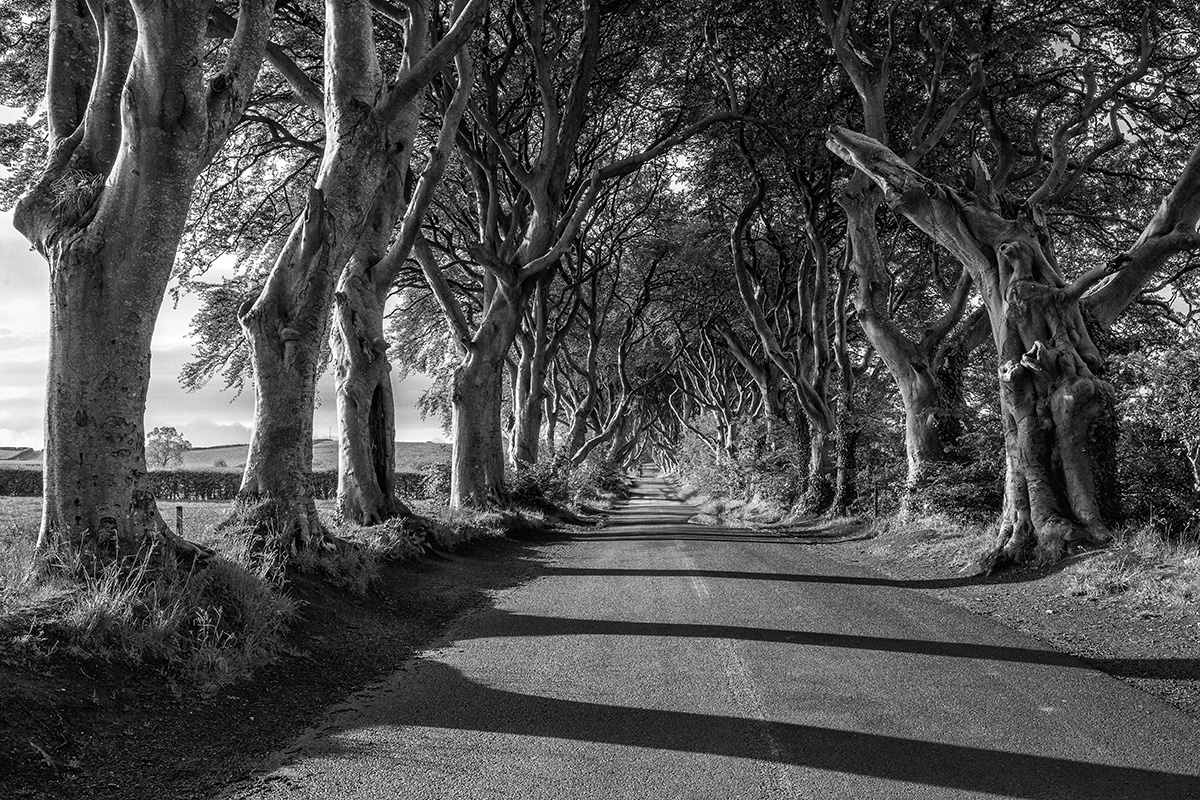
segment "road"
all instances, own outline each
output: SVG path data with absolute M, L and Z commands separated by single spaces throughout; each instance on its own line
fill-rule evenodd
M 384 683 L 364 690 L 330 713 L 290 748 L 282 766 L 230 795 L 239 798 L 991 798 L 1200 798 L 1200 751 L 1194 718 L 984 617 L 939 602 L 929 592 L 833 561 L 813 541 L 685 523 L 694 510 L 671 497 L 667 483 L 647 479 L 605 528 L 541 547 L 547 562 L 539 578 L 496 595 L 494 606 L 460 619 L 441 647 L 403 665 Z

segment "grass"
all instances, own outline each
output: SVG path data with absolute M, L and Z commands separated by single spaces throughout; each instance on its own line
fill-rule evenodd
M 968 573 L 978 572 L 981 559 L 991 548 L 994 537 L 991 528 L 987 525 L 964 522 L 944 514 L 930 514 L 918 516 L 898 517 L 882 517 L 872 523 L 868 530 L 875 535 L 875 543 L 868 549 L 872 555 L 913 560 L 930 561 Z
M 171 558 L 147 560 L 135 568 L 115 563 L 92 575 L 66 554 L 53 554 L 43 562 L 34 552 L 41 506 L 40 498 L 0 498 L 0 647 L 31 658 L 48 657 L 58 650 L 80 656 L 135 664 L 147 663 L 163 667 L 170 675 L 209 692 L 276 658 L 297 605 L 284 591 L 281 568 L 252 554 L 252 543 L 233 535 L 216 533 L 217 525 L 229 514 L 229 503 L 160 503 L 164 518 L 174 525 L 176 504 L 184 507 L 184 536 L 216 550 L 218 555 L 196 571 L 180 569 Z M 50 568 L 33 573 L 33 564 L 47 562 Z M 332 503 L 322 503 L 323 517 L 332 514 Z
M 771 525 L 781 522 L 788 516 L 789 510 L 781 504 L 756 494 L 749 499 L 710 494 L 697 485 L 685 482 L 678 487 L 677 493 L 680 498 L 697 507 L 697 514 L 692 520 L 702 524 L 727 525 Z
M 148 663 L 162 666 L 172 675 L 210 692 L 275 658 L 297 607 L 281 590 L 281 586 L 228 555 L 216 557 L 199 570 L 183 570 L 173 558 L 141 560 L 135 568 L 115 561 L 93 575 L 63 553 L 35 559 L 32 531 L 8 529 L 17 534 L 0 561 L 0 647 L 34 658 L 49 657 L 58 649 L 73 655 L 135 664 Z M 35 574 L 32 570 L 34 563 L 47 563 L 47 568 Z
M 229 516 L 231 504 L 223 502 L 159 503 L 165 519 L 174 525 L 176 505 L 184 508 L 183 536 L 215 550 L 219 554 L 194 572 L 179 569 L 172 558 L 148 560 L 134 568 L 114 563 L 93 576 L 64 554 L 42 559 L 34 553 L 41 503 L 39 498 L 0 498 L 0 648 L 33 658 L 47 658 L 57 651 L 115 661 L 161 665 L 167 673 L 210 692 L 278 656 L 297 604 L 287 595 L 284 564 L 264 552 L 251 536 L 220 524 Z M 503 537 L 516 530 L 542 530 L 550 525 L 540 513 L 524 511 L 455 512 L 430 502 L 416 504 L 420 516 L 368 527 L 334 525 L 332 502 L 318 502 L 318 509 L 332 536 L 327 547 L 308 549 L 291 555 L 290 567 L 365 596 L 380 578 L 385 564 L 419 557 L 431 547 L 449 551 L 475 540 Z M 52 561 L 53 567 L 33 573 L 32 565 Z
M 1200 598 L 1200 544 L 1195 537 L 1177 537 L 1165 536 L 1149 526 L 1120 530 L 1115 542 L 1106 550 L 1094 554 L 1067 570 L 1067 594 L 1096 600 L 1119 596 L 1136 606 L 1160 609 L 1177 609 L 1194 608 Z

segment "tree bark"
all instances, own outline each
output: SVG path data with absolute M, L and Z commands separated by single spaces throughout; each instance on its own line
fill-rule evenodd
M 302 219 L 297 222 L 258 298 L 239 313 L 249 343 L 256 387 L 255 427 L 238 503 L 244 509 L 268 498 L 276 511 L 273 535 L 304 547 L 324 535 L 311 493 L 312 418 L 316 387 L 336 290 L 339 316 L 333 345 L 339 382 L 339 511 L 342 518 L 370 524 L 407 510 L 394 496 L 394 410 L 381 320 L 389 281 L 382 259 L 403 263 L 408 253 L 390 254 L 387 244 L 405 197 L 401 185 L 407 172 L 426 88 L 467 40 L 486 2 L 456 3 L 454 27 L 433 48 L 428 50 L 428 6 L 412 2 L 402 70 L 394 84 L 386 84 L 375 50 L 372 11 L 368 4 L 326 2 L 325 146 L 321 166 Z M 416 234 L 411 229 L 405 235 L 409 248 Z
M 931 509 L 924 505 L 921 488 L 940 473 L 940 468 L 950 460 L 942 439 L 945 412 L 938 376 L 938 347 L 963 313 L 969 284 L 958 287 L 946 317 L 927 328 L 921 342 L 914 341 L 897 326 L 890 314 L 891 288 L 878 238 L 876 216 L 884 196 L 859 173 L 850 183 L 839 201 L 847 215 L 847 238 L 851 251 L 850 266 L 858 280 L 854 301 L 860 325 L 869 342 L 880 356 L 896 384 L 905 414 L 905 449 L 907 461 L 907 475 L 901 505 L 901 514 Z
M 87 570 L 126 557 L 146 555 L 154 544 L 167 540 L 194 556 L 203 550 L 173 537 L 145 483 L 144 410 L 150 375 L 151 338 L 189 207 L 195 179 L 223 143 L 241 113 L 260 66 L 272 15 L 272 2 L 243 2 L 225 65 L 216 75 L 206 77 L 203 62 L 207 47 L 208 5 L 177 7 L 141 2 L 86 5 L 58 0 L 51 5 L 47 101 L 48 160 L 38 181 L 17 205 L 13 222 L 50 263 L 50 353 L 47 382 L 44 502 L 37 549 L 44 553 L 62 543 L 78 554 Z
M 337 514 L 339 519 L 361 525 L 373 525 L 410 511 L 395 494 L 395 435 L 393 387 L 383 328 L 384 309 L 380 294 L 367 275 L 356 276 L 353 270 L 342 278 L 335 296 L 334 331 L 330 338 L 335 374 L 339 436 L 339 473 Z
M 477 508 L 493 506 L 507 499 L 504 470 L 505 462 L 501 421 L 502 392 L 506 356 L 514 340 L 525 300 L 519 287 L 498 286 L 461 363 L 455 370 L 452 386 L 452 461 L 450 507 L 455 508 Z

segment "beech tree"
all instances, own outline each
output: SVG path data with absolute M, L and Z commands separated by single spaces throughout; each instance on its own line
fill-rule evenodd
M 1113 400 L 1113 386 L 1095 374 L 1104 364 L 1083 317 L 1080 302 L 1088 290 L 1130 265 L 1142 266 L 1149 259 L 1161 264 L 1171 254 L 1200 247 L 1200 147 L 1192 156 L 1175 187 L 1132 247 L 1113 261 L 1092 266 L 1072 281 L 1065 279 L 1038 223 L 1041 210 L 1037 204 L 1052 183 L 1043 183 L 1015 218 L 1001 209 L 996 183 L 977 159 L 974 192 L 956 191 L 925 176 L 870 137 L 840 128 L 830 134 L 830 148 L 881 186 L 885 202 L 965 263 L 984 300 L 1001 364 L 999 374 L 1007 460 L 1005 507 L 991 564 L 1020 558 L 1031 545 L 1041 561 L 1059 560 L 1070 542 L 1104 544 L 1112 536 L 1102 514 L 1091 447 L 1094 421 Z M 1049 180 L 1063 179 L 1057 170 Z
M 150 342 L 189 207 L 194 181 L 225 141 L 243 109 L 260 67 L 274 11 L 272 0 L 240 0 L 232 39 L 214 50 L 208 37 L 213 3 L 165 4 L 131 0 L 92 4 L 52 0 L 46 86 L 46 163 L 15 209 L 14 224 L 49 262 L 51 277 L 51 320 L 45 443 L 45 497 L 38 547 L 44 552 L 62 542 L 81 554 L 85 566 L 135 554 L 157 540 L 169 540 L 189 553 L 201 552 L 172 535 L 146 486 L 144 414 L 150 367 Z
M 453 27 L 431 49 L 428 44 L 430 15 L 428 3 L 410 2 L 407 16 L 392 20 L 406 25 L 398 73 L 393 80 L 385 76 L 376 47 L 374 11 L 368 4 L 329 0 L 325 5 L 325 75 L 323 92 L 307 85 L 299 94 L 320 107 L 326 127 L 322 160 L 304 208 L 258 294 L 237 312 L 249 345 L 255 388 L 255 423 L 238 503 L 242 513 L 260 525 L 262 500 L 273 505 L 264 518 L 275 520 L 284 543 L 306 546 L 320 539 L 322 530 L 309 484 L 312 467 L 312 416 L 323 341 L 328 333 L 335 292 L 340 299 L 336 343 L 341 389 L 346 393 L 338 412 L 341 432 L 339 502 L 343 516 L 362 522 L 377 522 L 399 510 L 392 485 L 391 395 L 386 363 L 371 367 L 383 354 L 381 289 L 391 268 L 383 262 L 398 215 L 409 212 L 404 241 L 412 242 L 424 204 L 405 204 L 404 185 L 426 89 L 465 43 L 487 0 L 458 5 Z M 418 195 L 425 196 L 440 175 L 440 159 L 436 154 Z M 337 280 L 345 267 L 349 272 L 339 288 Z M 403 251 L 392 260 L 404 262 Z
M 882 142 L 889 142 L 896 116 L 919 103 L 920 115 L 902 120 L 908 129 L 906 160 L 915 164 L 929 154 L 981 89 L 965 75 L 954 75 L 953 26 L 947 24 L 949 16 L 933 6 L 902 20 L 896 6 L 880 9 L 863 8 L 853 0 L 820 0 L 821 17 L 836 58 L 859 100 L 864 132 Z M 866 174 L 859 172 L 846 184 L 838 200 L 847 217 L 846 242 L 847 264 L 855 278 L 852 296 L 859 324 L 896 383 L 905 413 L 905 447 L 909 466 L 903 507 L 907 510 L 923 481 L 931 478 L 948 456 L 943 436 L 947 402 L 939 376 L 949 337 L 964 315 L 971 290 L 970 272 L 965 270 L 946 298 L 944 313 L 924 320 L 920 333 L 907 331 L 895 314 L 894 291 L 898 264 L 889 264 L 881 244 L 878 217 L 883 197 Z M 906 69 L 924 77 L 923 91 L 907 95 L 911 105 L 888 102 L 897 88 L 897 71 Z M 919 34 L 917 42 L 924 45 L 924 53 L 903 53 L 903 41 L 913 33 Z M 871 42 L 865 31 L 873 27 L 878 33 Z M 910 22 L 915 31 L 896 29 Z M 911 62 L 897 64 L 906 54 Z
M 568 467 L 578 467 L 598 448 L 608 443 L 610 452 L 640 395 L 672 367 L 678 347 L 662 338 L 665 321 L 657 310 L 678 284 L 678 244 L 681 210 L 669 194 L 664 169 L 649 169 L 616 188 L 598 210 L 586 240 L 577 241 L 572 261 L 578 263 L 567 279 L 574 296 L 569 308 L 578 321 L 564 332 L 547 393 L 554 401 L 555 416 L 562 413 L 566 426 L 560 452 Z M 550 431 L 558 421 L 550 418 Z

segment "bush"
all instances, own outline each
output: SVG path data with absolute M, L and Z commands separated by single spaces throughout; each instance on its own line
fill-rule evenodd
M 993 519 L 1000 513 L 1003 504 L 1004 476 L 1002 471 L 997 472 L 994 465 L 977 461 L 965 463 L 946 462 L 923 472 L 914 488 L 914 511 L 923 514 L 945 514 L 968 521 L 981 522 Z
M 451 486 L 451 469 L 449 464 L 429 464 L 421 475 L 423 486 L 423 498 L 434 501 L 437 505 L 448 505 Z
M 0 467 L 0 496 L 19 497 L 41 497 L 43 490 L 43 477 L 41 469 L 33 468 Z
M 544 460 L 512 470 L 507 477 L 511 501 L 519 505 L 547 502 L 566 502 L 569 496 L 565 465 L 558 457 Z
M 573 502 L 580 502 L 626 496 L 628 492 L 624 472 L 619 465 L 609 459 L 591 455 L 580 465 L 574 468 L 567 477 L 566 493 Z

